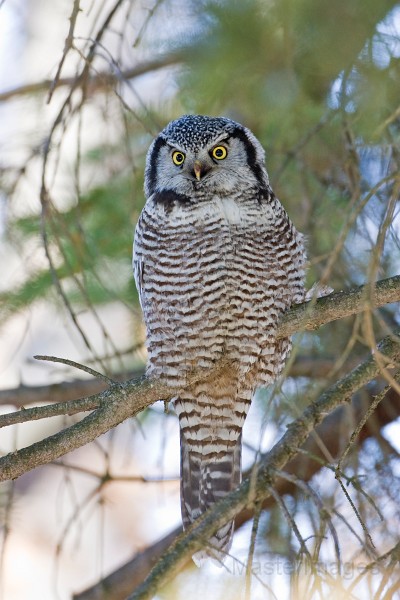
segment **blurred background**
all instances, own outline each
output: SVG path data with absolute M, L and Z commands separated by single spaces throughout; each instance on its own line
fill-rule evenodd
M 392 0 L 195 0 L 103 0 L 2 0 L 0 12 L 0 411 L 82 397 L 101 389 L 101 382 L 65 365 L 33 360 L 35 354 L 69 358 L 120 380 L 143 374 L 146 358 L 145 333 L 131 270 L 133 231 L 144 202 L 143 177 L 145 154 L 154 136 L 172 119 L 186 113 L 228 116 L 249 126 L 265 147 L 271 184 L 298 229 L 306 234 L 309 259 L 307 287 L 320 280 L 337 291 L 400 274 L 399 164 L 400 114 L 400 5 Z M 178 428 L 173 409 L 166 415 L 160 402 L 79 451 L 0 486 L 0 590 L 2 600 L 52 599 L 88 598 L 91 586 L 180 525 Z M 363 391 L 346 410 L 334 414 L 318 445 L 319 456 L 303 465 L 303 484 L 288 479 L 281 504 L 265 506 L 259 516 L 250 599 L 304 597 L 392 598 L 399 593 L 399 577 L 392 551 L 399 539 L 399 396 L 395 387 L 383 411 L 377 411 L 347 456 L 343 476 L 352 506 L 331 469 L 360 418 L 360 411 L 385 384 L 382 377 Z M 366 357 L 376 341 L 399 327 L 399 305 L 388 305 L 379 311 L 334 322 L 311 334 L 298 336 L 285 383 L 257 393 L 245 429 L 244 469 L 249 469 L 260 452 L 269 449 L 306 405 Z M 210 566 L 200 572 L 191 564 L 157 597 L 162 598 L 241 598 L 246 586 L 245 577 L 254 514 L 243 515 L 232 549 L 234 559 L 224 571 Z M 79 417 L 61 417 L 2 429 L 0 451 L 6 453 L 57 432 Z M 303 569 L 305 544 L 314 562 L 314 570 Z M 112 594 L 100 598 L 125 598 L 117 583 Z

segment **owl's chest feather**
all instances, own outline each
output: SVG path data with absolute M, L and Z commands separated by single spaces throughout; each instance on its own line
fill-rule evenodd
M 273 222 L 273 216 L 268 207 L 263 207 L 254 199 L 245 200 L 241 197 L 229 196 L 219 196 L 215 195 L 208 201 L 186 206 L 176 206 L 169 214 L 157 214 L 160 227 L 165 231 L 169 229 L 173 230 L 177 227 L 182 228 L 182 233 L 188 229 L 201 233 L 212 226 L 228 232 L 233 228 L 236 232 L 241 229 L 243 236 L 255 229 L 271 230 Z
M 191 204 L 176 204 L 172 210 L 165 211 L 163 207 L 149 205 L 146 210 L 147 216 L 146 221 L 150 222 L 157 239 L 156 248 L 151 248 L 143 238 L 145 259 L 149 269 L 154 269 L 158 272 L 162 265 L 172 275 L 178 268 L 180 277 L 197 273 L 205 273 L 209 278 L 211 269 L 215 268 L 229 279 L 241 260 L 248 270 L 258 264 L 263 271 L 272 269 L 275 262 L 277 248 L 280 244 L 274 228 L 274 215 L 270 207 L 261 205 L 255 198 L 231 197 L 223 197 L 214 195 L 210 200 Z

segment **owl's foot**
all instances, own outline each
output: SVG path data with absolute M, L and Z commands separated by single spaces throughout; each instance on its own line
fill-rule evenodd
M 328 285 L 319 283 L 321 282 L 316 282 L 307 292 L 304 300 L 307 301 L 327 296 L 334 292 L 333 288 Z

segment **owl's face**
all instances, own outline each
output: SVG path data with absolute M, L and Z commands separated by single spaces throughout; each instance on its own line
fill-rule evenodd
M 152 143 L 147 156 L 145 179 L 145 193 L 148 198 L 154 193 L 173 192 L 187 196 L 193 199 L 206 197 L 213 193 L 224 195 L 246 188 L 265 189 L 268 185 L 268 176 L 264 165 L 265 156 L 264 151 L 259 142 L 248 129 L 230 119 L 209 117 L 197 115 L 185 115 L 169 124 Z

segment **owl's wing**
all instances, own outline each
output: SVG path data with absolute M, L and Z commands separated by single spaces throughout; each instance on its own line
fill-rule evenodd
M 133 270 L 135 282 L 138 291 L 140 303 L 142 304 L 143 288 L 144 262 L 140 259 L 134 255 L 133 261 L 132 266 L 133 264 Z

